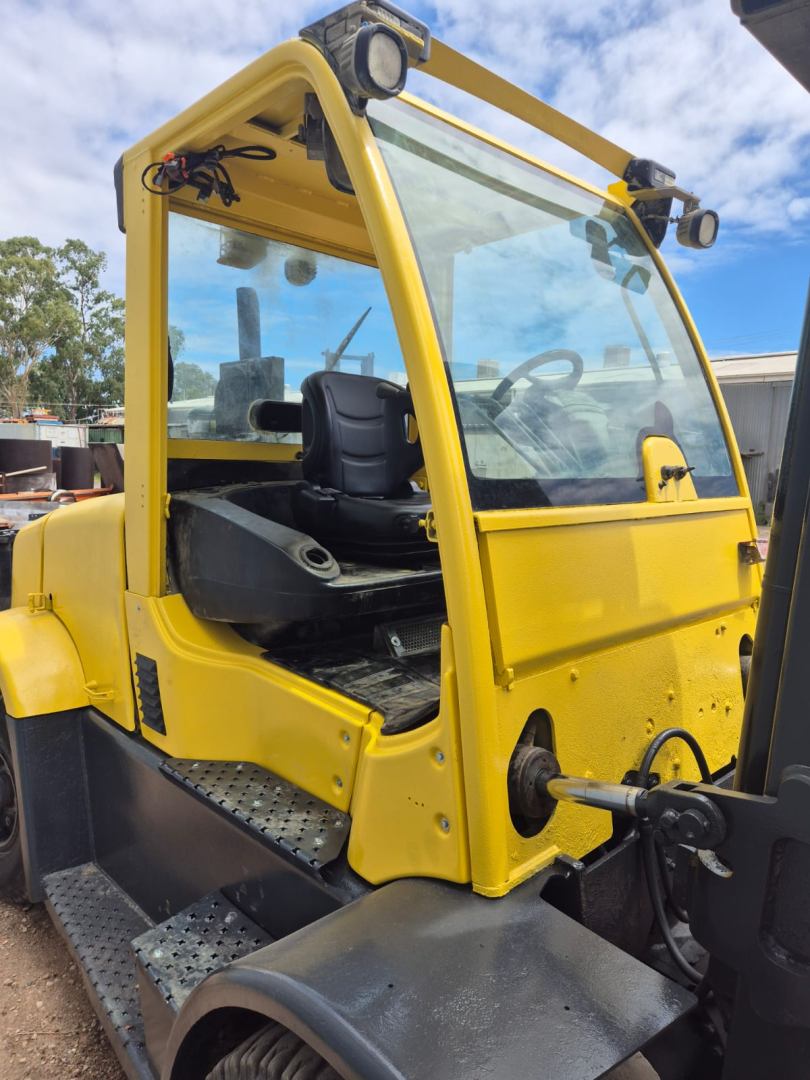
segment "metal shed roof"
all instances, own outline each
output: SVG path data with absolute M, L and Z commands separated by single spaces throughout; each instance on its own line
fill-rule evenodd
M 714 373 L 720 383 L 760 383 L 792 381 L 794 377 L 797 359 L 796 351 L 712 359 L 711 363 Z

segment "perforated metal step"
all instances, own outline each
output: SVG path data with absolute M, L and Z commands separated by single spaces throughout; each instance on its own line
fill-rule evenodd
M 104 1026 L 126 1056 L 122 1063 L 131 1077 L 155 1078 L 144 1048 L 144 1033 L 134 961 L 130 945 L 133 939 L 152 927 L 152 922 L 95 863 L 88 863 L 44 877 L 46 902 L 56 926 L 64 936 L 83 973 L 91 999 Z
M 254 923 L 219 892 L 214 892 L 136 938 L 132 943 L 133 951 L 144 972 L 159 991 L 165 1001 L 176 1013 L 189 994 L 206 976 L 231 962 L 271 943 L 274 939 Z
M 349 816 L 285 780 L 254 764 L 246 762 L 198 761 L 168 759 L 160 767 L 165 773 L 238 820 L 268 843 L 315 871 L 338 856 L 348 836 L 351 821 Z

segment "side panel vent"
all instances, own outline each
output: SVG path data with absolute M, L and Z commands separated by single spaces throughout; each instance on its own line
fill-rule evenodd
M 166 731 L 159 686 L 157 661 L 136 653 L 135 662 L 135 686 L 139 710 L 142 723 L 159 733 L 165 735 Z
M 378 625 L 375 629 L 375 649 L 380 652 L 385 652 L 394 657 L 399 658 L 439 652 L 441 641 L 441 628 L 446 619 L 446 615 L 432 616 Z

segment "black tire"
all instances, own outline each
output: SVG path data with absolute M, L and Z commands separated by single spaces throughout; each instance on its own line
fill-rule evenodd
M 207 1080 L 340 1080 L 339 1074 L 319 1055 L 293 1033 L 279 1023 L 271 1023 L 261 1029 L 222 1059 L 207 1076 Z
M 0 899 L 16 903 L 27 903 L 27 897 L 22 857 L 16 782 L 14 774 L 6 718 L 0 702 Z

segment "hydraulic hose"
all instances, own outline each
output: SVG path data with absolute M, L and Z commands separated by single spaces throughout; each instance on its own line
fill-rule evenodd
M 659 930 L 673 961 L 681 972 L 698 988 L 704 977 L 687 959 L 675 940 L 667 917 L 666 908 L 667 901 L 680 921 L 687 921 L 688 915 L 674 900 L 663 851 L 656 843 L 653 827 L 648 821 L 640 824 L 640 840 L 644 869 L 654 913 Z M 677 737 L 688 745 L 697 763 L 702 781 L 711 785 L 712 778 L 705 755 L 695 737 L 684 728 L 673 727 L 660 732 L 650 743 L 645 752 L 639 771 L 638 786 L 648 788 L 652 766 L 656 757 L 666 743 Z

